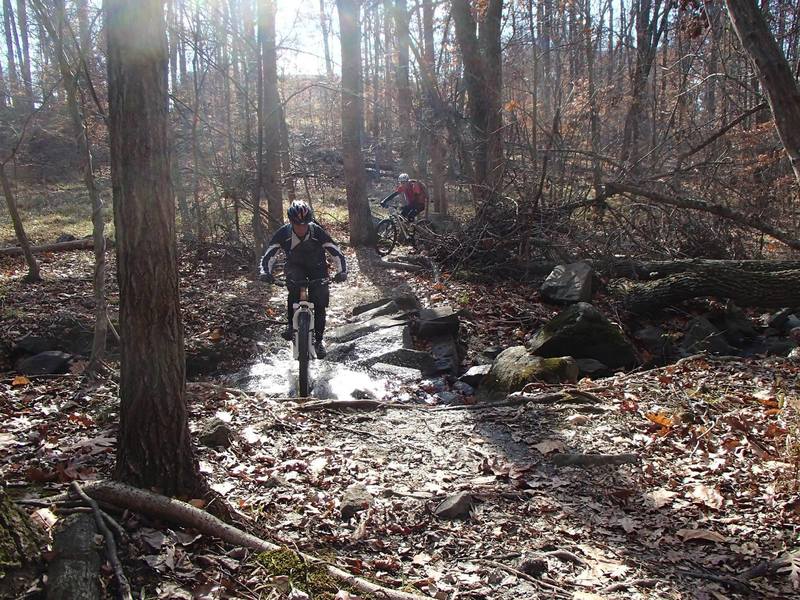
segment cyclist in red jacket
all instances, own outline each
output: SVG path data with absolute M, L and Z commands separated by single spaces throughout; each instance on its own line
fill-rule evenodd
M 401 194 L 402 194 L 405 200 L 405 204 L 401 210 L 401 215 L 412 222 L 418 214 L 425 210 L 429 198 L 425 186 L 420 182 L 410 178 L 407 173 L 401 173 L 398 177 L 398 186 L 395 192 L 383 199 L 380 204 L 385 207 L 392 199 Z

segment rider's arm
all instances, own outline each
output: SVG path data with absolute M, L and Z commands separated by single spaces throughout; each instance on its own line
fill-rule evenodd
M 280 245 L 287 239 L 287 231 L 291 232 L 291 226 L 283 226 L 276 231 L 268 245 L 264 255 L 261 260 L 261 274 L 271 274 L 274 268 L 275 263 L 277 259 L 277 255 L 282 246 Z
M 334 261 L 336 266 L 336 273 L 338 274 L 342 273 L 347 274 L 347 269 L 345 257 L 339 248 L 333 241 L 329 234 L 325 230 L 320 227 L 319 230 L 319 240 L 325 250 L 334 257 Z
M 399 191 L 395 191 L 380 202 L 381 206 L 385 206 L 400 193 L 402 192 Z

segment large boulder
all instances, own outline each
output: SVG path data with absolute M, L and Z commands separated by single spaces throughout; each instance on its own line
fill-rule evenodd
M 17 362 L 16 369 L 22 374 L 29 375 L 62 374 L 68 371 L 71 358 L 71 355 L 60 351 L 45 351 L 31 357 L 22 359 Z
M 407 319 L 401 318 L 395 318 L 387 316 L 380 316 L 368 320 L 345 324 L 330 331 L 325 335 L 330 342 L 341 343 L 348 342 L 357 339 L 381 329 L 395 327 L 403 327 L 408 323 Z
M 725 338 L 722 332 L 718 329 L 705 316 L 700 316 L 693 319 L 689 322 L 687 330 L 681 344 L 681 348 L 684 353 L 688 355 L 704 352 L 719 355 L 732 355 L 735 351 Z
M 636 350 L 619 327 L 612 323 L 591 304 L 581 302 L 564 310 L 541 329 L 530 343 L 530 349 L 533 354 L 544 357 L 555 357 L 570 356 L 574 358 L 594 358 L 611 369 L 615 369 L 634 366 L 637 362 Z
M 430 340 L 445 336 L 457 336 L 460 328 L 458 313 L 449 306 L 441 306 L 428 309 L 420 309 L 418 319 L 414 324 L 414 332 L 417 337 Z
M 481 391 L 487 395 L 505 394 L 521 390 L 529 383 L 537 382 L 552 383 L 573 383 L 577 381 L 579 370 L 575 360 L 570 356 L 549 358 L 534 355 L 530 350 L 523 346 L 515 346 L 507 349 L 500 354 L 494 362 L 488 375 L 482 383 Z
M 556 266 L 545 280 L 540 288 L 540 293 L 543 299 L 550 302 L 561 303 L 590 302 L 592 295 L 592 283 L 594 272 L 591 266 L 584 262 L 570 264 Z

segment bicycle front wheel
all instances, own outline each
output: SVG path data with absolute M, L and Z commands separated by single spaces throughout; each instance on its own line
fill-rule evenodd
M 376 226 L 376 234 L 377 238 L 376 247 L 377 253 L 381 256 L 388 255 L 393 249 L 396 243 L 397 237 L 397 229 L 395 223 L 390 219 L 384 219 Z
M 298 317 L 298 330 L 297 334 L 298 354 L 299 369 L 298 378 L 298 395 L 306 398 L 309 394 L 309 388 L 310 334 L 310 315 L 303 311 Z

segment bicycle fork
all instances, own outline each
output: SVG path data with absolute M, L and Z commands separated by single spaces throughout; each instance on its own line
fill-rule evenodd
M 314 304 L 306 300 L 305 290 L 301 290 L 301 300 L 297 303 L 293 304 L 294 311 L 293 318 L 293 357 L 295 360 L 299 359 L 299 350 L 300 346 L 299 341 L 299 316 L 302 314 L 307 314 L 309 320 L 307 349 L 308 347 L 309 358 L 317 359 L 312 337 L 314 332 Z

